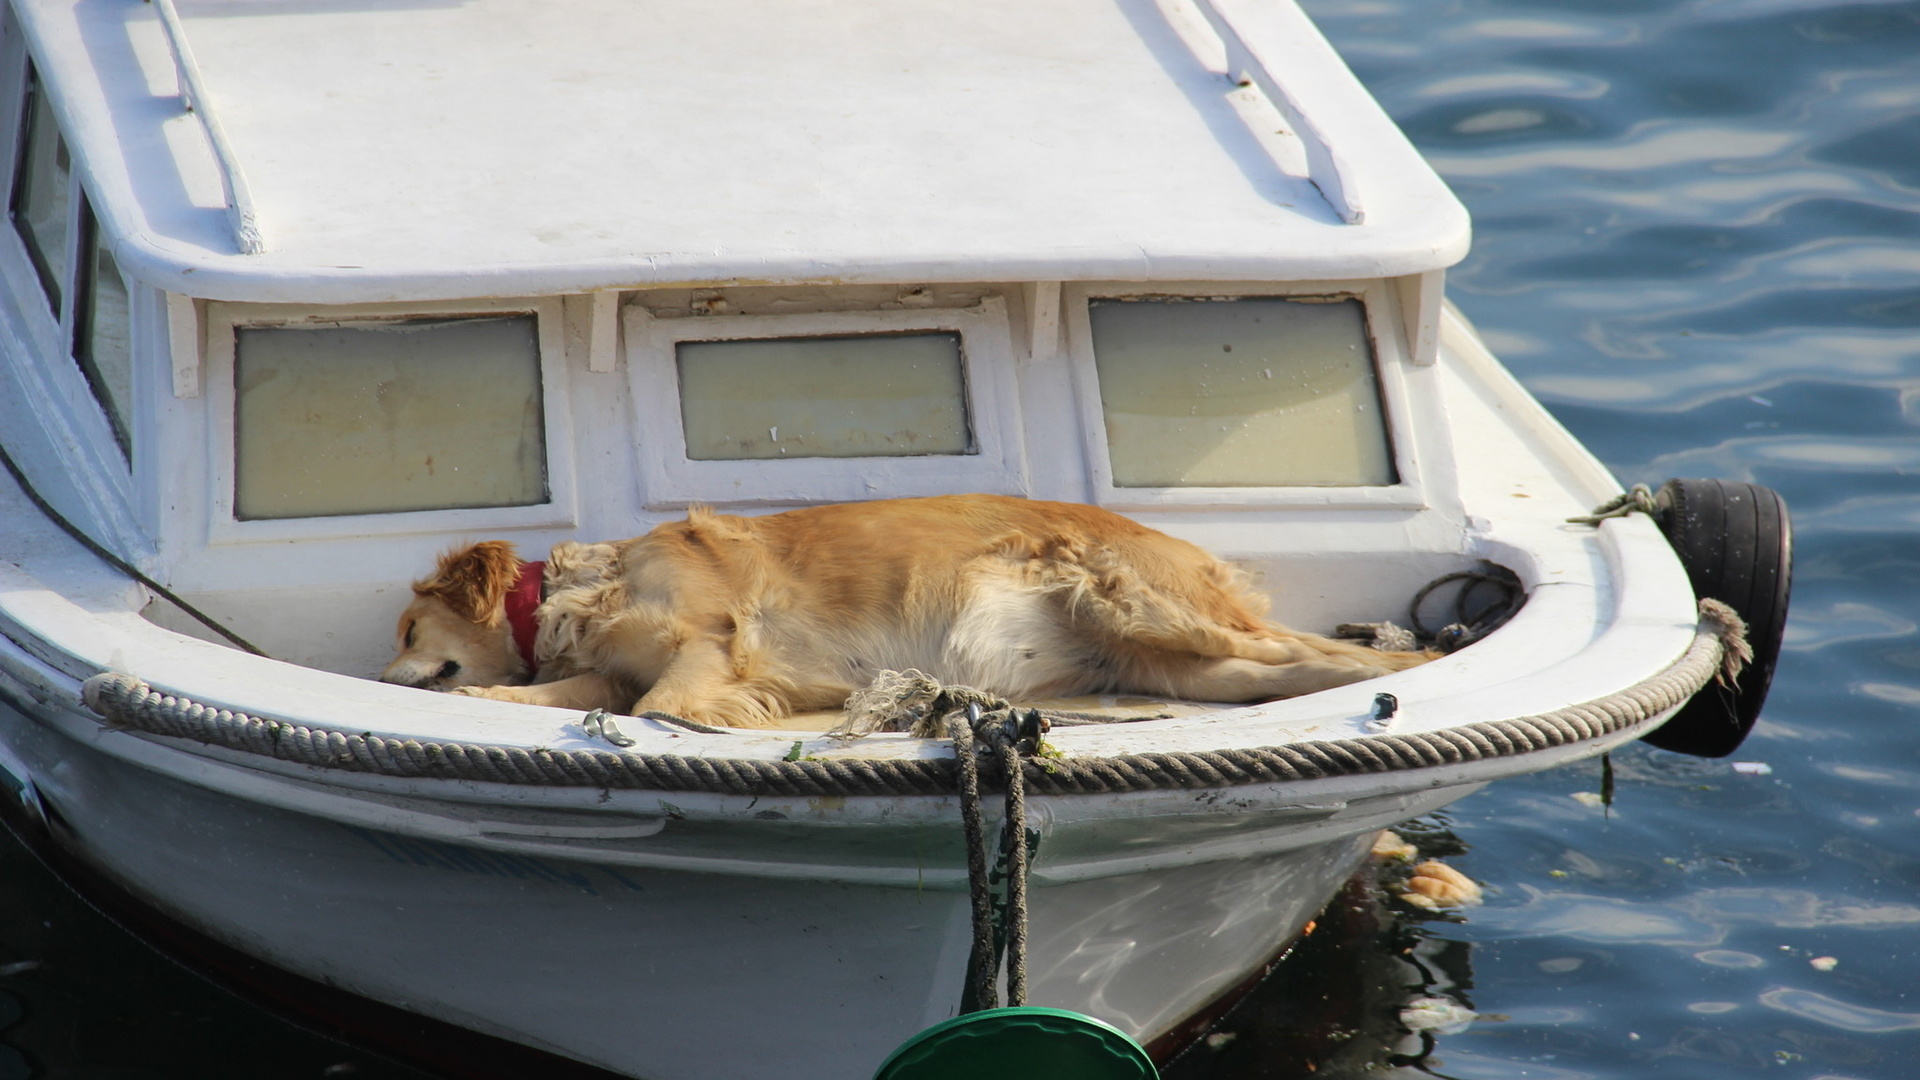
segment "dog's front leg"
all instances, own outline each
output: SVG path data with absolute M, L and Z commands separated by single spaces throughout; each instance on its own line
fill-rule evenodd
M 520 703 L 584 711 L 595 709 L 618 711 L 628 705 L 628 698 L 618 683 L 597 672 L 587 672 L 555 681 L 524 686 L 462 687 L 454 689 L 452 693 Z

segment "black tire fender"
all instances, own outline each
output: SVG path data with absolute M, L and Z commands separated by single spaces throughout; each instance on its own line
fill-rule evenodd
M 1656 747 L 1700 757 L 1722 757 L 1733 752 L 1751 731 L 1767 695 L 1784 636 L 1791 581 L 1792 543 L 1790 518 L 1783 498 L 1771 489 L 1743 482 L 1712 479 L 1670 479 L 1656 494 L 1654 518 L 1684 566 L 1697 598 L 1712 598 L 1728 604 L 1746 623 L 1753 658 L 1731 688 L 1711 682 L 1661 726 L 1642 738 Z

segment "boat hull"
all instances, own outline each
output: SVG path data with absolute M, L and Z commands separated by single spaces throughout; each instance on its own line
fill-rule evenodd
M 956 1014 L 971 936 L 966 893 L 955 888 L 698 872 L 615 861 L 542 856 L 374 828 L 265 804 L 147 768 L 44 724 L 46 708 L 16 701 L 0 710 L 0 735 L 49 826 L 47 839 L 131 898 L 195 932 L 307 980 L 626 1075 L 666 1080 L 843 1077 L 874 1067 L 915 1031 Z M 1472 786 L 1384 800 L 1337 837 L 1317 828 L 1309 841 L 1248 856 L 1052 882 L 1036 877 L 1031 902 L 1030 1003 L 1085 1011 L 1150 1042 L 1215 1004 L 1283 949 L 1364 858 L 1374 817 L 1397 819 L 1453 800 Z

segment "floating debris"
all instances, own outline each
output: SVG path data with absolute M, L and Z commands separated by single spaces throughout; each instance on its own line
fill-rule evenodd
M 1392 830 L 1382 830 L 1376 837 L 1373 844 L 1371 854 L 1376 860 L 1398 862 L 1411 862 L 1418 857 L 1418 849 Z
M 1413 1033 L 1429 1032 L 1442 1035 L 1457 1034 L 1466 1030 L 1479 1016 L 1475 1011 L 1449 998 L 1432 996 L 1414 999 L 1401 1009 L 1400 1022 Z
M 1477 905 L 1483 901 L 1483 891 L 1480 885 L 1467 876 L 1437 860 L 1429 860 L 1416 866 L 1399 899 L 1416 906 L 1432 910 Z
M 1730 764 L 1733 771 L 1739 774 L 1759 776 L 1769 775 L 1774 771 L 1768 763 L 1753 761 L 1737 761 Z
M 1809 963 L 1815 969 L 1823 972 L 1832 971 L 1837 967 L 1839 962 L 1834 956 L 1821 956 L 1810 959 Z

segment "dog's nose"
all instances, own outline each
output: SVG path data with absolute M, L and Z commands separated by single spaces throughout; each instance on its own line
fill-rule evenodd
M 396 665 L 381 673 L 379 681 L 386 683 L 420 689 L 426 689 L 431 681 L 431 676 L 420 673 L 413 669 L 404 669 Z
M 449 680 L 458 675 L 461 670 L 461 665 L 456 661 L 448 660 L 437 670 L 434 676 L 435 680 Z

